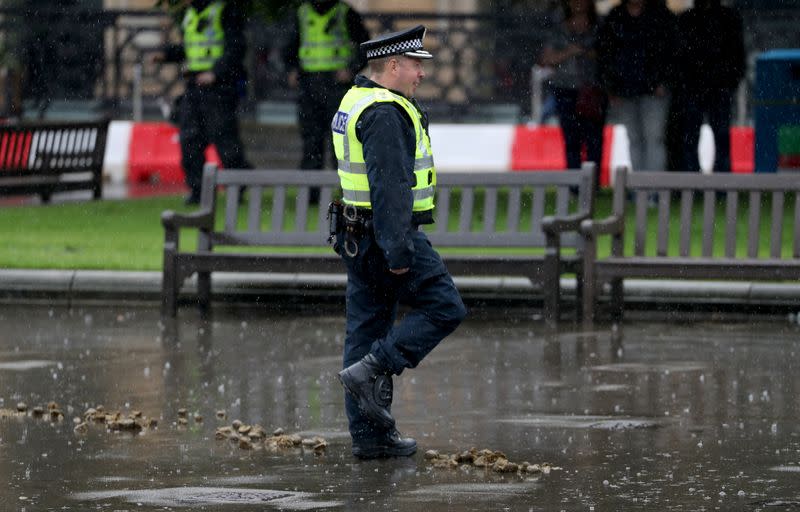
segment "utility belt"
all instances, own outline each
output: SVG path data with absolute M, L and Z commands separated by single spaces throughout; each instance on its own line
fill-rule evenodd
M 364 236 L 372 232 L 372 209 L 356 207 L 355 205 L 344 204 L 339 201 L 332 201 L 328 207 L 329 232 L 328 243 L 333 244 L 336 238 L 348 256 L 353 257 L 357 256 L 358 252 L 358 241 Z M 343 235 L 344 240 L 338 240 L 339 234 Z

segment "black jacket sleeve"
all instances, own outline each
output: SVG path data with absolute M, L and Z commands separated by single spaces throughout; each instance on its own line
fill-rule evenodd
M 410 268 L 414 260 L 414 246 L 411 234 L 413 205 L 413 175 L 415 147 L 415 138 L 413 126 L 407 116 L 392 104 L 378 104 L 366 110 L 361 116 L 357 126 L 357 134 L 363 145 L 373 212 L 373 225 L 376 241 L 381 249 L 390 269 Z
M 223 55 L 215 62 L 213 70 L 219 82 L 234 83 L 244 76 L 243 62 L 246 48 L 246 40 L 244 32 L 245 24 L 245 17 L 239 8 L 232 2 L 227 2 L 222 14 L 221 22 L 225 36 Z
M 354 76 L 367 65 L 367 60 L 365 55 L 360 50 L 360 44 L 370 39 L 370 35 L 365 26 L 361 15 L 355 9 L 349 8 L 347 14 L 346 23 L 349 35 L 354 47 L 354 52 L 349 67 L 350 72 Z
M 292 19 L 293 21 L 287 45 L 283 50 L 283 58 L 286 70 L 288 72 L 294 71 L 299 69 L 299 58 L 300 38 L 299 21 L 296 11 L 294 11 Z

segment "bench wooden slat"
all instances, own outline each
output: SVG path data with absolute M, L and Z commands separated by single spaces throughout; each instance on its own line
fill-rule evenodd
M 252 233 L 256 233 L 261 231 L 262 212 L 261 207 L 263 187 L 250 187 L 248 190 L 248 232 Z
M 225 226 L 225 231 L 233 232 L 237 229 L 238 211 L 238 196 L 240 187 L 235 185 L 226 188 Z
M 748 258 L 756 258 L 758 255 L 760 236 L 760 220 L 761 198 L 761 193 L 757 191 L 752 191 L 749 195 L 749 210 L 748 233 Z
M 647 204 L 649 191 L 636 191 L 635 202 L 636 200 L 635 211 L 636 227 L 634 243 L 634 254 L 641 257 L 645 252 L 647 217 Z
M 286 198 L 287 186 L 274 186 L 271 214 L 271 231 L 277 233 L 282 231 L 286 206 Z
M 716 202 L 715 197 L 717 193 L 713 190 L 705 190 L 703 193 L 703 215 L 702 248 L 702 253 L 703 257 L 711 257 L 713 254 L 713 248 L 715 232 Z
M 521 196 L 521 192 L 519 188 L 515 187 L 516 188 L 511 188 L 508 194 L 507 219 L 507 230 L 510 232 L 515 232 L 519 231 L 519 219 L 521 212 L 521 206 L 520 202 Z
M 670 224 L 670 192 L 667 190 L 661 190 L 658 194 L 658 218 L 657 241 L 657 254 L 661 256 L 666 256 L 668 251 L 669 232 Z
M 793 258 L 800 258 L 800 191 L 796 191 L 794 195 L 795 204 L 794 227 Z
M 693 203 L 693 191 L 689 189 L 685 189 L 681 191 L 680 227 L 679 255 L 686 258 L 690 254 L 692 229 L 691 222 Z
M 704 174 L 684 172 L 637 171 L 628 173 L 627 185 L 630 190 L 649 189 L 673 189 L 689 186 L 694 190 L 703 191 L 755 190 L 766 192 L 785 190 L 800 190 L 800 173 L 757 173 L 758 180 L 753 180 L 753 175 L 725 173 Z
M 460 192 L 461 196 L 459 224 L 459 232 L 471 232 L 473 210 L 474 206 L 474 189 L 470 188 L 462 188 Z
M 726 221 L 725 244 L 725 256 L 729 258 L 734 258 L 736 255 L 736 249 L 738 220 L 738 193 L 734 191 L 728 191 L 726 194 Z
M 531 222 L 531 229 L 534 231 L 540 230 L 543 217 L 544 218 L 546 190 L 542 187 L 536 187 L 533 191 L 533 198 Z
M 497 199 L 498 191 L 496 187 L 488 187 L 485 191 L 484 215 L 483 224 L 484 222 L 483 231 L 485 233 L 492 233 L 495 231 L 495 227 L 497 212 Z
M 307 226 L 308 213 L 309 205 L 310 191 L 309 187 L 300 187 L 297 193 L 295 204 L 295 231 L 307 231 Z
M 776 191 L 772 193 L 772 200 L 771 229 L 770 254 L 771 258 L 780 259 L 782 250 L 783 215 L 784 203 L 784 193 L 780 191 Z
M 435 231 L 438 233 L 446 232 L 448 228 L 450 203 L 451 189 L 448 187 L 437 188 L 436 205 L 436 209 L 435 213 L 436 217 L 436 224 Z
M 796 261 L 757 259 L 731 259 L 715 257 L 710 258 L 636 257 L 612 258 L 597 260 L 597 276 L 601 278 L 609 278 L 621 276 L 634 278 L 711 279 L 736 280 L 746 279 L 757 280 L 783 280 L 800 279 L 800 266 Z
M 556 215 L 561 216 L 566 216 L 568 213 L 570 196 L 568 187 L 558 187 L 556 191 Z
M 330 187 L 320 187 L 320 197 L 318 215 L 318 226 L 322 229 L 328 229 L 328 206 L 332 200 L 332 191 Z

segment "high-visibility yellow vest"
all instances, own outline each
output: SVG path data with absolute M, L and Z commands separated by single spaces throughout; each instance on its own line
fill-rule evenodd
M 348 32 L 346 21 L 347 14 L 349 7 L 343 3 L 338 3 L 326 13 L 320 15 L 309 2 L 305 2 L 298 7 L 298 14 L 300 38 L 299 57 L 301 69 L 307 72 L 316 72 L 333 71 L 347 68 L 353 54 L 353 45 Z
M 416 136 L 414 166 L 415 184 L 412 188 L 413 196 L 413 211 L 417 212 L 433 210 L 436 176 L 429 134 L 424 127 L 421 113 L 409 100 L 400 95 L 383 88 L 366 88 L 354 86 L 346 93 L 332 122 L 333 144 L 338 163 L 338 172 L 343 193 L 343 201 L 348 204 L 371 209 L 370 190 L 362 144 L 356 135 L 356 123 L 364 110 L 375 103 L 394 102 L 401 106 L 412 121 Z
M 224 47 L 224 33 L 222 25 L 222 13 L 226 2 L 218 1 L 210 3 L 201 13 L 191 6 L 187 9 L 182 23 L 187 70 L 191 72 L 202 72 L 211 70 L 218 59 L 223 55 Z

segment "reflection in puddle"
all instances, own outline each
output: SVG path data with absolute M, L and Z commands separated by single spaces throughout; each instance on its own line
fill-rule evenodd
M 594 366 L 590 369 L 594 371 L 617 372 L 629 372 L 633 373 L 648 372 L 671 373 L 687 372 L 702 371 L 706 369 L 705 365 L 698 364 L 693 362 L 662 362 L 658 363 L 622 363 Z
M 663 425 L 653 420 L 644 418 L 633 418 L 606 416 L 571 415 L 567 416 L 553 415 L 545 415 L 541 416 L 504 419 L 497 420 L 500 422 L 535 427 L 613 430 L 643 429 L 656 428 Z
M 74 494 L 73 499 L 95 501 L 119 498 L 132 503 L 139 503 L 148 505 L 184 507 L 210 505 L 270 505 L 276 508 L 288 510 L 308 510 L 340 506 L 341 503 L 333 501 L 313 501 L 314 495 L 309 493 L 273 490 L 215 487 L 179 487 L 175 488 L 153 489 L 133 491 L 129 490 L 86 492 Z
M 26 371 L 34 369 L 44 368 L 57 365 L 57 362 L 45 360 L 23 360 L 25 361 L 0 362 L 0 370 L 19 371 Z

